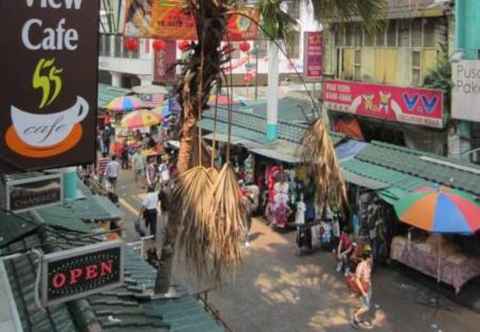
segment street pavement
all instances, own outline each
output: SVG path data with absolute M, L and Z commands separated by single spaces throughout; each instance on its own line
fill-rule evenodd
M 310 331 L 341 332 L 354 330 L 350 323 L 352 313 L 359 301 L 348 291 L 342 275 L 335 272 L 335 260 L 331 252 L 319 251 L 307 256 L 295 256 L 295 233 L 278 234 L 259 219 L 255 219 L 252 226 L 252 239 L 251 246 L 245 249 L 245 258 L 244 263 L 231 279 L 227 280 L 221 289 L 213 289 L 208 296 L 209 303 L 219 312 L 220 316 L 234 332 L 297 332 Z M 399 332 L 417 331 L 448 332 L 475 332 L 480 330 L 480 315 L 464 307 L 457 305 L 417 280 L 399 269 L 391 268 L 381 268 L 376 270 L 373 276 L 373 307 L 370 317 L 374 326 L 372 331 Z M 142 193 L 133 183 L 131 171 L 123 172 L 119 187 L 119 192 L 122 208 L 125 212 L 126 239 L 131 241 L 137 238 L 133 226 L 140 205 Z M 181 262 L 177 262 L 174 273 L 175 282 L 189 285 L 194 292 L 210 289 L 211 285 L 193 280 Z M 432 306 L 431 301 L 440 300 L 440 306 Z

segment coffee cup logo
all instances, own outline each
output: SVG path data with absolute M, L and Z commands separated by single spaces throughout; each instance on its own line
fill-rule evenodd
M 69 150 L 76 146 L 82 135 L 82 129 L 80 123 L 87 117 L 89 110 L 89 104 L 83 97 L 77 96 L 71 107 L 58 112 L 45 114 L 44 110 L 54 103 L 61 94 L 63 86 L 62 74 L 64 70 L 56 66 L 54 58 L 49 59 L 41 58 L 35 67 L 32 78 L 32 88 L 41 91 L 41 98 L 38 105 L 38 110 L 34 112 L 20 109 L 14 105 L 10 107 L 12 126 L 7 130 L 6 139 L 8 147 L 19 154 L 43 158 L 57 155 Z

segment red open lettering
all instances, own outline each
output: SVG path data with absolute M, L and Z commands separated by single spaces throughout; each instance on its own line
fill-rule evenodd
M 80 268 L 76 268 L 78 269 L 72 269 L 70 272 L 70 285 L 74 285 L 75 284 L 79 281 L 78 280 L 82 274 L 82 269 Z
M 65 274 L 61 273 L 57 273 L 59 274 L 54 275 L 53 280 L 52 278 L 53 287 L 58 289 L 64 286 L 66 281 L 66 277 Z
M 100 276 L 102 276 L 106 274 L 111 274 L 113 269 L 113 262 L 112 260 L 108 260 L 108 261 L 100 263 Z
M 87 280 L 94 279 L 98 276 L 97 267 L 97 265 L 90 265 L 85 268 L 86 272 L 86 278 Z

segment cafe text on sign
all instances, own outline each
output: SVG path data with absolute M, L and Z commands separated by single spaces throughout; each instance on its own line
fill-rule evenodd
M 0 108 L 4 110 L 0 115 L 0 170 L 7 172 L 30 170 L 40 170 L 95 162 L 95 134 L 96 124 L 98 48 L 99 0 L 0 0 L 0 8 L 4 16 L 0 22 L 0 29 L 8 32 L 0 40 L 3 61 L 0 65 L 4 74 L 8 79 L 0 100 Z
M 47 306 L 73 300 L 120 286 L 123 282 L 124 275 L 123 246 L 120 241 L 110 241 L 51 254 L 44 257 L 42 269 L 42 305 Z

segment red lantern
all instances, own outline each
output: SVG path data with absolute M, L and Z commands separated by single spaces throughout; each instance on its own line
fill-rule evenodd
M 185 52 L 190 49 L 190 43 L 188 41 L 184 40 L 180 42 L 178 46 L 181 51 L 184 52 Z
M 154 50 L 156 51 L 160 51 L 165 49 L 166 47 L 166 45 L 165 41 L 161 40 L 162 39 L 158 39 L 154 41 L 152 45 Z
M 251 47 L 250 43 L 249 43 L 245 41 L 241 43 L 240 43 L 239 47 L 242 52 L 247 52 L 249 51 Z
M 126 39 L 124 44 L 125 48 L 130 51 L 134 51 L 138 49 L 139 47 L 139 43 L 138 39 L 130 37 Z

